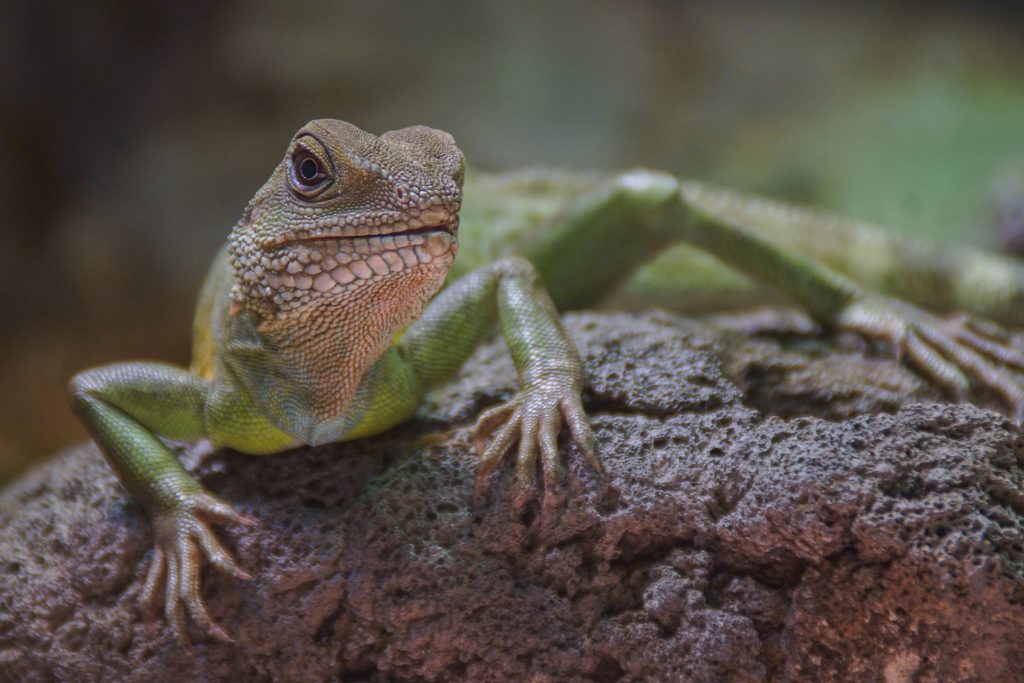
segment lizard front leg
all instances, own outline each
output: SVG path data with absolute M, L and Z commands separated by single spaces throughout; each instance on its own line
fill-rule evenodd
M 166 618 L 180 641 L 187 641 L 183 610 L 210 636 L 230 643 L 230 637 L 210 618 L 200 596 L 200 569 L 203 556 L 220 569 L 243 579 L 251 578 L 237 565 L 212 532 L 208 522 L 255 523 L 204 490 L 156 434 L 175 439 L 198 439 L 205 435 L 204 408 L 209 391 L 208 382 L 184 370 L 163 364 L 135 362 L 102 367 L 78 373 L 68 387 L 72 406 L 88 428 L 126 489 L 145 507 L 153 524 L 155 548 L 142 593 L 142 605 L 151 606 L 163 585 Z
M 557 436 L 564 423 L 595 470 L 601 467 L 594 453 L 594 437 L 582 405 L 583 369 L 577 350 L 561 324 L 560 318 L 534 267 L 522 257 L 505 257 L 468 275 L 446 288 L 428 307 L 421 318 L 408 329 L 398 344 L 398 352 L 412 370 L 423 390 L 445 381 L 463 364 L 497 320 L 520 377 L 520 389 L 510 402 L 482 413 L 478 421 L 476 442 L 481 458 L 477 485 L 499 465 L 506 452 L 517 445 L 518 505 L 522 506 L 535 492 L 535 471 L 539 457 L 548 501 L 563 470 L 557 447 Z

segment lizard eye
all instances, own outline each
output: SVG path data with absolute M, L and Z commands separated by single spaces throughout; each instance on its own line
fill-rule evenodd
M 299 166 L 299 174 L 302 181 L 311 183 L 316 180 L 316 176 L 322 173 L 322 171 L 318 163 L 313 158 L 304 158 Z
M 291 183 L 294 190 L 305 196 L 310 196 L 327 186 L 325 182 L 330 176 L 325 163 L 311 150 L 300 142 L 293 152 L 291 158 Z

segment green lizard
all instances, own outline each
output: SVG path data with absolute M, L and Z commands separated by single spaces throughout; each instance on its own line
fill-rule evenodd
M 191 369 L 140 361 L 84 370 L 69 383 L 70 400 L 128 491 L 145 506 L 154 526 L 155 548 L 142 593 L 142 604 L 152 605 L 163 592 L 165 616 L 179 640 L 186 641 L 186 614 L 212 638 L 231 639 L 208 615 L 200 596 L 200 568 L 204 558 L 221 570 L 248 579 L 211 530 L 211 523 L 254 523 L 203 489 L 160 438 L 209 441 L 253 455 L 379 434 L 412 417 L 425 393 L 452 376 L 497 323 L 520 375 L 520 389 L 510 403 L 484 411 L 477 424 L 478 484 L 515 448 L 519 499 L 534 495 L 538 468 L 546 491 L 553 490 L 563 470 L 556 437 L 564 424 L 593 469 L 601 469 L 581 397 L 584 380 L 579 354 L 559 321 L 557 310 L 589 305 L 624 282 L 635 269 L 678 242 L 690 243 L 792 298 L 825 326 L 888 342 L 929 378 L 960 398 L 973 384 L 1000 395 L 1015 420 L 1024 413 L 1024 389 L 1009 368 L 1024 369 L 1024 355 L 964 318 L 942 320 L 904 301 L 872 293 L 812 258 L 796 255 L 801 250 L 877 284 L 880 270 L 848 255 L 855 240 L 898 264 L 910 276 L 885 283 L 904 295 L 927 302 L 938 293 L 959 307 L 1020 324 L 1024 298 L 1024 270 L 1007 260 L 975 253 L 944 254 L 921 247 L 879 244 L 874 232 L 853 223 L 641 169 L 612 177 L 541 173 L 471 178 L 462 237 L 467 244 L 456 268 L 464 167 L 463 156 L 449 134 L 420 126 L 373 135 L 338 120 L 314 120 L 291 140 L 284 159 L 249 204 L 210 271 L 198 304 Z M 813 230 L 824 231 L 826 240 L 805 238 Z

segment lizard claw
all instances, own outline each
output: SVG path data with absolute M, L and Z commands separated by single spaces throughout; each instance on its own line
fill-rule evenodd
M 871 339 L 880 339 L 893 345 L 899 355 L 921 370 L 928 379 L 942 387 L 958 400 L 964 400 L 972 385 L 985 388 L 1001 398 L 1010 417 L 1020 424 L 1024 419 L 1024 387 L 1012 371 L 1024 371 L 1024 352 L 1013 347 L 1008 337 L 997 332 L 991 325 L 960 315 L 944 320 L 903 302 L 879 297 L 872 297 L 853 302 L 838 318 L 839 326 Z
M 485 411 L 478 420 L 475 437 L 475 444 L 480 460 L 476 482 L 477 494 L 483 489 L 486 479 L 501 463 L 506 453 L 517 443 L 515 507 L 520 510 L 536 497 L 537 490 L 536 473 L 538 461 L 541 467 L 544 496 L 544 507 L 548 508 L 555 500 L 555 490 L 564 473 L 564 466 L 558 451 L 557 438 L 563 424 L 567 425 L 575 441 L 595 471 L 602 471 L 601 463 L 595 455 L 594 436 L 580 399 L 578 384 L 568 377 L 553 379 L 525 389 L 509 402 Z
M 251 580 L 251 576 L 240 568 L 206 523 L 197 517 L 197 513 L 205 514 L 220 522 L 231 522 L 249 525 L 255 524 L 256 520 L 239 514 L 224 502 L 204 492 L 192 499 L 187 510 L 153 514 L 153 523 L 156 540 L 154 552 L 141 595 L 140 600 L 147 614 L 151 614 L 163 584 L 165 617 L 180 644 L 190 644 L 186 626 L 185 612 L 210 637 L 225 643 L 234 643 L 233 639 L 210 616 L 200 595 L 200 570 L 203 557 L 220 570 L 243 580 Z

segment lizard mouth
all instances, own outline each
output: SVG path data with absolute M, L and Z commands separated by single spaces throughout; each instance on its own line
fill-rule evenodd
M 433 233 L 444 232 L 454 238 L 458 232 L 459 221 L 457 217 L 449 221 L 400 229 L 393 228 L 375 231 L 359 231 L 354 234 L 350 233 L 332 234 L 334 233 L 301 235 L 276 246 L 285 246 L 292 244 L 314 242 L 329 242 L 364 239 L 371 238 L 428 235 Z
M 423 226 L 418 228 L 412 228 L 402 231 L 386 233 L 392 235 L 409 235 L 426 234 L 434 232 L 447 232 L 449 235 L 456 236 L 458 228 L 458 220 L 456 219 L 448 222 Z
M 287 234 L 272 236 L 258 242 L 259 246 L 265 251 L 272 252 L 284 247 L 308 243 L 345 242 L 366 239 L 399 236 L 409 238 L 437 233 L 446 233 L 454 239 L 457 235 L 459 223 L 459 213 L 443 209 L 431 208 L 414 217 L 379 216 L 356 222 L 305 226 Z

